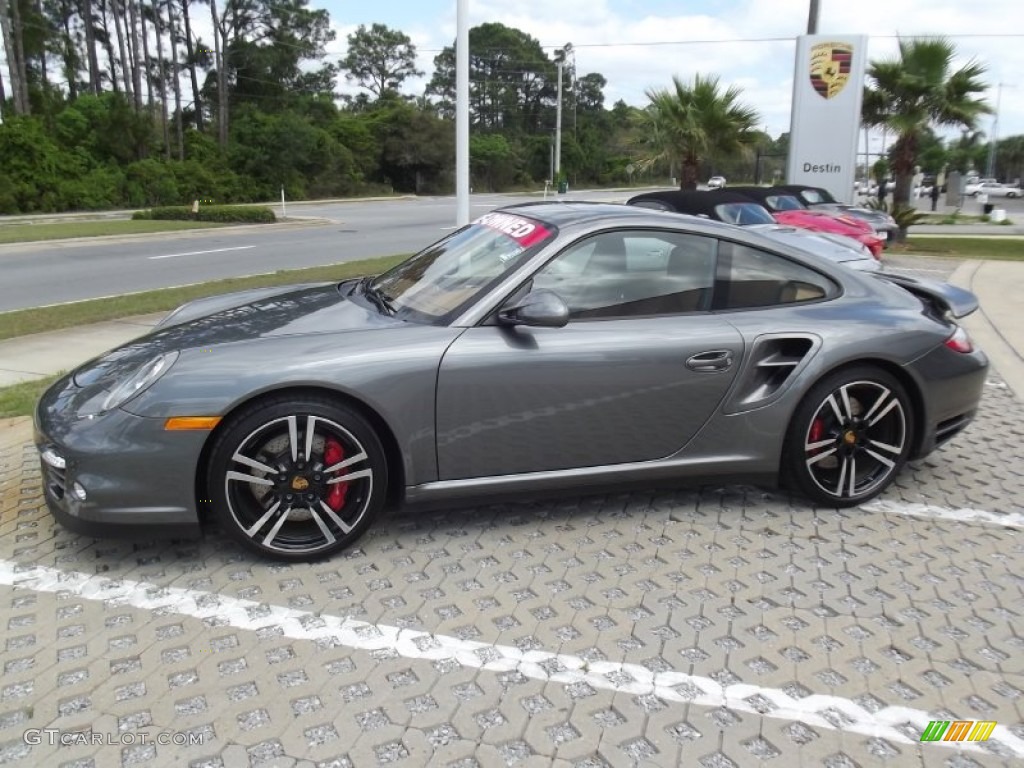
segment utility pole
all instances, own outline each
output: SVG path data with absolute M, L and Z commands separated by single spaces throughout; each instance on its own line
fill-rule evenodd
M 996 105 L 994 113 L 987 162 L 986 178 L 995 178 L 995 170 L 996 148 L 998 137 L 1000 105 L 1001 105 L 1001 92 L 1004 87 L 1013 88 L 1014 86 L 1000 82 L 997 85 L 997 94 Z
M 563 69 L 567 57 L 572 50 L 572 44 L 568 42 L 564 48 L 556 52 L 557 80 L 556 130 L 554 164 L 554 175 L 553 182 L 557 185 L 559 180 L 561 165 L 562 125 L 563 79 Z
M 465 226 L 470 222 L 470 188 L 469 167 L 470 163 L 469 142 L 469 51 L 468 0 L 457 0 L 456 75 L 456 160 L 457 226 Z
M 819 0 L 810 0 L 807 30 L 807 34 L 812 35 L 817 34 L 819 14 Z

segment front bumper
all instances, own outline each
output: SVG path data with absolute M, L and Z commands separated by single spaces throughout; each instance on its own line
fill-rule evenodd
M 68 376 L 46 391 L 35 412 L 35 444 L 40 453 L 44 497 L 51 512 L 61 525 L 77 533 L 98 537 L 190 537 L 199 535 L 195 480 L 199 457 L 208 432 L 165 432 L 163 419 L 144 418 L 117 409 L 92 418 L 78 418 L 66 404 L 73 398 L 74 385 Z

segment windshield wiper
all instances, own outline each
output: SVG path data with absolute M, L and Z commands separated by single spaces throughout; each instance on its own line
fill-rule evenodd
M 365 277 L 361 283 L 364 295 L 374 303 L 383 314 L 394 315 L 396 311 L 391 298 L 380 289 L 372 284 L 374 277 Z

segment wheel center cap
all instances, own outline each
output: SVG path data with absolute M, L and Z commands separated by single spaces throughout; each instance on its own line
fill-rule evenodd
M 304 491 L 309 488 L 310 484 L 309 480 L 303 476 L 297 475 L 292 478 L 290 485 L 291 489 L 298 492 Z
M 847 430 L 843 435 L 843 442 L 847 445 L 852 445 L 856 444 L 858 438 L 856 432 L 852 430 Z

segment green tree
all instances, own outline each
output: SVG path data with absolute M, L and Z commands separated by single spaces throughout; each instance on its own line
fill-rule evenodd
M 498 23 L 485 23 L 469 30 L 470 118 L 472 126 L 485 131 L 499 131 L 509 137 L 524 133 L 538 133 L 543 125 L 554 129 L 553 122 L 546 119 L 554 103 L 556 87 L 555 66 L 536 39 L 521 31 Z M 440 99 L 439 112 L 446 117 L 454 117 L 455 87 L 455 53 L 453 45 L 444 49 L 434 60 L 435 70 L 426 93 Z
M 863 101 L 863 120 L 868 125 L 885 127 L 898 137 L 890 154 L 895 177 L 894 204 L 909 204 L 913 176 L 925 130 L 932 125 L 972 129 L 981 115 L 991 111 L 982 99 L 975 97 L 987 88 L 981 78 L 986 68 L 973 60 L 954 71 L 955 47 L 949 40 L 941 38 L 900 40 L 898 53 L 895 57 L 871 61 L 867 73 L 868 80 Z M 906 229 L 900 228 L 900 238 L 906 238 Z
M 1024 176 L 1024 135 L 1016 135 L 998 141 L 996 149 L 996 167 L 1001 177 L 1008 181 L 1019 180 Z
M 454 134 L 451 123 L 442 120 L 430 112 L 420 110 L 400 99 L 385 100 L 384 106 L 369 115 L 373 132 L 381 149 L 379 168 L 382 180 L 392 186 L 396 191 L 422 193 L 446 191 L 451 188 L 450 172 L 454 165 Z
M 667 161 L 671 167 L 680 167 L 680 189 L 696 189 L 701 162 L 720 155 L 744 151 L 757 138 L 759 117 L 755 110 L 740 103 L 741 90 L 734 86 L 722 90 L 717 76 L 701 76 L 698 72 L 691 85 L 675 75 L 672 88 L 646 90 L 651 103 L 640 115 L 640 125 L 636 140 L 642 151 L 642 166 L 647 167 Z
M 407 78 L 423 75 L 416 67 L 416 49 L 408 35 L 375 22 L 368 30 L 364 24 L 347 37 L 348 47 L 347 55 L 340 61 L 340 68 L 345 72 L 346 79 L 355 82 L 379 98 L 387 91 L 398 91 Z

